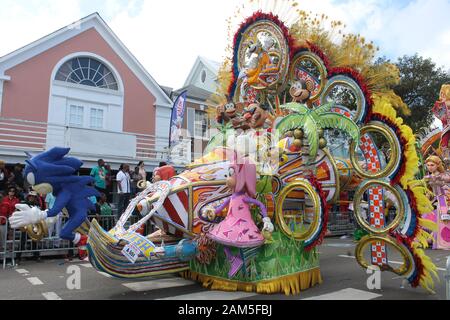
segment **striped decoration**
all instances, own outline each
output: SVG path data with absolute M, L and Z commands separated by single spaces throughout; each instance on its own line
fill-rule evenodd
M 165 259 L 167 258 L 151 260 L 148 259 L 141 254 L 135 264 L 132 264 L 122 253 L 126 243 L 119 243 L 117 239 L 113 237 L 102 229 L 95 219 L 91 224 L 88 243 L 87 247 L 89 252 L 89 258 L 92 265 L 99 271 L 104 272 L 116 278 L 138 278 L 162 275 L 185 271 L 189 269 L 188 263 L 183 262 L 176 258 Z M 176 245 L 176 243 L 166 243 L 166 245 Z
M 175 194 L 170 195 L 165 201 L 163 205 L 157 212 L 153 219 L 159 228 L 163 230 L 168 234 L 173 235 L 177 237 L 183 237 L 183 232 L 158 217 L 160 217 L 170 221 L 184 229 L 190 229 L 189 222 L 189 196 L 187 190 L 183 190 Z

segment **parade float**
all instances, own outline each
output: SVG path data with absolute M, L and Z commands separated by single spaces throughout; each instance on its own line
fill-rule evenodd
M 441 121 L 443 125 L 442 131 L 439 127 L 429 131 L 422 139 L 422 156 L 424 181 L 429 189 L 429 198 L 433 203 L 435 210 L 424 217 L 437 224 L 437 229 L 433 231 L 432 249 L 450 250 L 450 208 L 449 204 L 450 192 L 450 176 L 448 172 L 450 161 L 450 148 L 449 150 L 450 126 L 449 122 L 450 116 L 450 84 L 444 84 L 441 89 L 440 96 L 433 109 L 434 116 Z M 428 170 L 428 174 L 424 173 Z
M 219 73 L 219 88 L 209 104 L 217 106 L 211 114 L 217 121 L 218 126 L 202 157 L 196 160 L 181 174 L 167 181 L 141 184 L 143 191 L 133 199 L 113 230 L 103 230 L 96 220 L 91 222 L 87 247 L 90 261 L 96 269 L 118 278 L 138 278 L 179 272 L 185 278 L 192 279 L 213 290 L 295 294 L 322 282 L 319 248 L 326 234 L 329 218 L 334 210 L 353 210 L 357 225 L 368 234 L 358 242 L 355 254 L 358 262 L 364 269 L 374 266 L 407 279 L 411 285 L 432 291 L 436 268 L 424 251 L 432 237 L 429 232 L 436 229 L 435 224 L 425 218 L 433 209 L 425 183 L 417 179 L 420 154 L 416 148 L 416 137 L 398 114 L 408 109 L 390 88 L 399 81 L 399 71 L 389 63 L 374 63 L 376 48 L 359 36 L 343 34 L 341 22 L 330 21 L 324 16 L 313 16 L 300 10 L 293 3 L 290 10 L 297 15 L 296 21 L 287 26 L 276 14 L 258 11 L 245 19 L 235 32 L 230 58 L 225 61 Z M 163 231 L 157 235 L 141 235 L 136 231 L 149 221 L 155 224 Z M 136 207 L 140 210 L 141 220 L 131 226 L 128 221 Z M 389 262 L 393 256 L 403 259 L 401 266 Z

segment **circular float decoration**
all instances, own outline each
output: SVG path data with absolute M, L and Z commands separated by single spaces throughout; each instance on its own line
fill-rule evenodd
M 368 249 L 369 246 L 373 246 L 374 242 L 377 242 L 391 245 L 394 248 L 399 251 L 399 252 L 403 258 L 404 263 L 398 268 L 394 268 L 387 264 L 381 266 L 381 271 L 389 271 L 401 276 L 410 275 L 414 268 L 414 259 L 409 250 L 404 246 L 400 244 L 393 238 L 389 236 L 366 236 L 357 244 L 355 256 L 358 263 L 363 269 L 368 269 L 374 265 L 368 262 L 364 257 L 364 251 Z
M 271 21 L 267 20 L 263 20 L 253 24 L 242 33 L 242 40 L 239 45 L 237 55 L 237 61 L 238 69 L 242 71 L 247 68 L 251 58 L 256 53 L 252 53 L 252 47 L 259 45 L 264 46 L 263 50 L 267 53 L 274 67 L 269 74 L 263 76 L 268 77 L 265 84 L 260 83 L 254 85 L 250 85 L 253 89 L 259 90 L 270 89 L 283 84 L 287 76 L 290 61 L 289 50 L 289 46 L 283 32 L 279 26 Z
M 324 89 L 327 82 L 328 73 L 325 65 L 321 59 L 318 56 L 311 52 L 300 52 L 294 59 L 289 72 L 289 78 L 291 82 L 310 79 L 314 81 L 315 87 L 314 91 L 311 94 L 310 101 L 314 102 L 319 99 Z
M 363 143 L 373 143 L 373 139 L 369 135 L 371 132 L 380 134 L 388 141 L 391 152 L 391 157 L 384 169 L 380 167 L 378 172 L 372 172 L 364 170 L 360 165 L 357 158 L 357 154 L 356 141 L 352 141 L 350 148 L 350 159 L 354 170 L 362 177 L 368 179 L 377 179 L 389 177 L 398 169 L 401 159 L 401 155 L 400 153 L 401 147 L 395 133 L 386 125 L 380 122 L 373 122 L 361 129 L 361 136 L 364 141 Z M 378 151 L 375 145 L 374 145 L 371 152 L 372 152 L 371 158 L 374 160 L 368 164 L 375 166 L 379 160 L 376 154 Z M 378 168 L 369 168 L 373 170 Z
M 388 234 L 398 228 L 404 220 L 405 216 L 405 206 L 404 201 L 400 192 L 398 188 L 392 186 L 389 182 L 377 180 L 371 180 L 363 183 L 356 191 L 354 197 L 354 203 L 355 217 L 359 225 L 368 232 L 378 235 Z M 385 188 L 391 196 L 391 199 L 387 195 L 386 200 L 389 198 L 393 203 L 392 197 L 394 197 L 398 205 L 397 212 L 395 219 L 387 226 L 383 228 L 376 228 L 371 226 L 364 218 L 362 214 L 361 206 L 364 194 L 368 191 L 380 187 Z M 383 202 L 384 199 L 369 199 L 378 203 Z M 385 207 L 378 205 L 374 205 L 380 207 Z
M 336 105 L 350 110 L 351 115 L 351 119 L 357 123 L 361 123 L 367 113 L 368 109 L 364 93 L 358 84 L 352 79 L 346 76 L 338 75 L 329 79 L 325 87 L 321 96 L 322 104 L 332 101 L 336 102 Z M 340 95 L 343 99 L 338 99 Z
M 320 232 L 322 219 L 321 214 L 322 209 L 321 200 L 317 192 L 307 180 L 298 180 L 287 185 L 283 188 L 277 199 L 276 214 L 277 223 L 285 235 L 292 237 L 298 241 L 305 241 L 306 243 L 315 237 Z M 299 207 L 287 208 L 285 206 L 286 202 L 292 200 L 303 201 Z M 309 198 L 309 207 L 306 203 L 306 194 Z M 304 228 L 305 223 L 309 223 L 309 227 Z M 296 224 L 299 222 L 300 226 Z M 290 196 L 295 196 L 291 198 Z

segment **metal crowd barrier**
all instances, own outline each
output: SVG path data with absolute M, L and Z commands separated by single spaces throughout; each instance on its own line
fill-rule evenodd
M 353 218 L 353 212 L 342 212 L 331 210 L 329 216 L 329 220 L 328 224 L 329 236 L 341 236 L 345 235 L 349 236 L 353 234 L 356 229 L 356 224 Z
M 72 242 L 65 240 L 59 239 L 59 231 L 54 226 L 52 234 L 38 242 L 35 242 L 30 239 L 27 233 L 16 229 L 11 229 L 8 222 L 3 226 L 0 227 L 7 232 L 1 232 L 2 239 L 0 242 L 0 259 L 3 264 L 3 269 L 5 269 L 7 265 L 7 260 L 10 259 L 13 267 L 16 265 L 16 261 L 23 258 L 34 257 L 57 256 L 71 254 L 72 256 L 77 249 Z M 91 222 L 95 217 L 105 230 L 111 230 L 116 224 L 117 220 L 117 216 L 97 216 L 95 215 L 88 218 Z M 63 227 L 68 218 L 63 217 L 61 221 L 61 227 Z

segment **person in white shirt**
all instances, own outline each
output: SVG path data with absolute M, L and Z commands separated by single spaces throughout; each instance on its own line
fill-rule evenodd
M 121 216 L 129 204 L 131 192 L 131 178 L 129 172 L 129 165 L 125 164 L 120 165 L 120 170 L 116 177 L 117 184 L 118 188 L 118 213 L 119 217 Z

